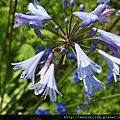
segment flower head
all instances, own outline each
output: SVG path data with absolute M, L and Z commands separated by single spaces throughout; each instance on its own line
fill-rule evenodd
M 15 66 L 13 69 L 16 70 L 22 69 L 23 67 L 24 70 L 21 75 L 20 78 L 24 80 L 31 79 L 31 80 L 34 85 L 34 78 L 35 70 L 37 66 L 37 65 L 44 54 L 46 52 L 42 51 L 41 52 L 29 59 L 21 62 L 15 63 L 10 63 Z
M 30 90 L 35 89 L 35 95 L 38 95 L 42 93 L 43 91 L 43 95 L 41 96 L 45 96 L 44 99 L 45 99 L 48 94 L 49 96 L 51 101 L 56 101 L 57 97 L 56 96 L 56 92 L 62 96 L 62 94 L 58 91 L 55 80 L 54 73 L 54 64 L 52 63 L 47 71 L 40 81 L 34 85 L 30 86 L 29 90 L 30 88 Z

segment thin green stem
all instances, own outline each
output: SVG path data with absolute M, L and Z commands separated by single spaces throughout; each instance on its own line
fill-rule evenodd
M 60 29 L 63 34 L 66 35 L 65 33 L 59 24 L 53 19 L 52 20 Z
M 64 39 L 66 39 L 66 37 L 60 34 L 50 27 L 49 26 L 45 24 L 45 29 L 46 29 L 51 32 L 60 37 Z
M 117 23 L 119 20 L 120 22 L 120 16 L 118 17 L 117 17 L 113 23 L 112 23 L 110 27 L 107 31 L 110 32 L 114 27 Z

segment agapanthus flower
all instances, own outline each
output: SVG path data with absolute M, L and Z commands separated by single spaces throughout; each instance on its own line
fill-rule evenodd
M 37 0 L 34 0 L 34 4 L 30 2 L 27 7 L 29 11 L 25 14 L 15 12 L 15 17 L 16 23 L 13 28 L 28 25 L 34 29 L 34 33 L 40 38 L 45 41 L 54 42 L 50 48 L 42 48 L 38 54 L 31 58 L 22 62 L 16 63 L 12 63 L 12 65 L 15 65 L 14 70 L 24 69 L 20 77 L 20 78 L 24 80 L 31 79 L 34 85 L 29 87 L 30 90 L 34 89 L 35 96 L 36 95 L 42 94 L 42 97 L 46 98 L 47 94 L 53 102 L 57 100 L 56 93 L 62 95 L 58 90 L 56 85 L 55 76 L 56 72 L 61 73 L 60 69 L 64 69 L 65 65 L 67 61 L 67 57 L 71 59 L 72 63 L 78 62 L 78 67 L 74 73 L 73 77 L 71 81 L 75 81 L 77 85 L 81 80 L 83 80 L 85 92 L 90 99 L 94 97 L 95 91 L 100 92 L 102 91 L 102 88 L 105 88 L 105 85 L 96 78 L 93 74 L 93 72 L 99 73 L 103 70 L 99 65 L 88 57 L 91 53 L 98 50 L 99 54 L 105 59 L 115 80 L 116 80 L 116 75 L 119 75 L 119 68 L 117 64 L 120 64 L 120 59 L 119 61 L 120 53 L 120 36 L 95 28 L 89 28 L 94 24 L 98 22 L 107 23 L 108 21 L 106 20 L 112 13 L 114 9 L 107 5 L 106 4 L 111 0 L 98 0 L 99 5 L 94 9 L 90 12 L 85 12 L 84 9 L 85 8 L 83 4 L 80 5 L 79 11 L 73 11 L 73 9 L 75 2 L 74 0 L 69 0 L 69 8 L 70 12 L 67 11 L 68 0 L 62 0 L 62 6 L 64 14 L 63 17 L 63 22 L 62 26 L 54 18 L 54 16 L 51 18 L 44 8 L 39 4 Z M 106 45 L 117 57 L 113 56 L 109 55 L 102 51 L 97 49 L 99 43 L 102 43 Z M 37 75 L 41 76 L 40 77 L 40 81 L 38 83 L 34 84 L 34 78 L 35 70 L 38 64 L 39 63 L 43 65 L 40 69 Z M 59 109 L 56 105 L 57 113 L 60 114 L 65 114 L 68 108 L 63 107 Z M 47 37 L 50 35 L 45 36 L 41 34 L 42 29 L 45 29 L 45 33 L 50 32 L 56 36 Z M 92 40 L 91 45 L 92 46 L 88 46 L 90 40 Z M 58 65 L 55 70 L 55 66 L 56 62 Z M 119 16 L 119 11 L 115 14 Z M 117 22 L 119 19 L 119 17 L 116 17 Z M 35 52 L 39 52 L 38 48 Z M 49 20 L 48 25 L 46 22 Z M 70 60 L 67 65 L 69 65 Z M 66 73 L 67 66 L 65 70 Z M 68 69 L 68 74 L 70 74 Z M 63 79 L 59 82 L 61 83 Z M 87 42 L 83 42 L 87 40 Z M 77 16 L 78 18 L 74 17 Z
M 118 65 L 116 64 L 120 64 L 120 59 L 111 55 L 108 54 L 101 50 L 98 50 L 99 54 L 101 55 L 108 65 L 114 77 L 114 80 L 117 81 L 116 79 L 116 75 L 120 75 L 120 70 Z
M 101 82 L 94 76 L 92 75 L 91 75 L 87 76 L 87 77 L 83 79 L 84 84 L 85 92 L 87 92 L 88 96 L 90 99 L 94 97 L 95 96 L 94 91 L 100 92 L 103 90 L 100 88 L 105 88 L 105 85 Z
M 56 102 L 55 107 L 57 111 L 57 114 L 60 115 L 65 115 L 67 111 L 67 108 L 64 103 L 60 102 L 58 103 L 57 104 Z
M 34 78 L 35 70 L 37 66 L 37 65 L 44 54 L 46 52 L 42 51 L 41 52 L 34 56 L 33 57 L 21 62 L 15 63 L 10 63 L 16 67 L 12 68 L 15 70 L 24 69 L 20 77 L 20 78 L 24 80 L 31 79 L 31 80 L 34 85 Z
M 116 13 L 117 16 L 120 16 L 120 11 L 119 9 Z
M 44 99 L 45 99 L 48 94 L 49 96 L 51 101 L 56 101 L 57 100 L 56 93 L 56 92 L 62 96 L 62 94 L 58 91 L 55 80 L 54 71 L 54 64 L 52 63 L 47 71 L 40 81 L 34 85 L 30 86 L 29 90 L 30 88 L 30 90 L 35 89 L 34 93 L 36 94 L 34 95 L 38 95 L 42 93 L 43 93 Z
M 77 54 L 78 68 L 78 76 L 80 80 L 84 79 L 85 78 L 89 75 L 92 75 L 93 74 L 92 70 L 93 70 L 98 73 L 100 73 L 102 69 L 100 66 L 95 63 L 89 58 L 87 56 L 82 50 L 78 44 L 75 44 L 75 49 Z
M 51 18 L 45 10 L 38 2 L 37 0 L 34 0 L 34 5 L 33 3 L 29 3 L 27 7 L 29 8 L 27 9 L 31 12 L 27 12 L 27 14 L 29 13 L 30 15 L 26 15 L 19 13 L 16 12 L 15 15 L 16 25 L 15 23 L 14 28 L 21 26 L 23 26 L 28 25 L 33 28 L 36 35 L 41 38 L 42 36 L 40 31 L 38 30 L 44 28 L 44 27 L 43 25 L 38 22 L 40 22 L 48 20 L 52 19 Z
M 107 47 L 111 49 L 115 54 L 119 56 L 120 50 L 120 36 L 113 34 L 109 32 L 107 32 L 103 30 L 98 29 L 97 32 L 98 33 L 102 36 L 97 37 L 98 39 L 107 45 Z

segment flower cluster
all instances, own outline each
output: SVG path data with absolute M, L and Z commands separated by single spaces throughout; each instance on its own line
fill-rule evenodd
M 14 26 L 14 28 L 21 26 L 29 25 L 33 29 L 35 34 L 41 39 L 47 41 L 55 42 L 60 43 L 57 45 L 39 52 L 34 56 L 24 61 L 16 63 L 12 63 L 14 66 L 14 70 L 23 69 L 20 78 L 24 80 L 30 79 L 33 84 L 29 89 L 34 91 L 35 95 L 43 94 L 42 95 L 45 100 L 47 94 L 53 102 L 57 100 L 56 92 L 57 93 L 62 96 L 58 89 L 56 85 L 55 74 L 55 64 L 60 55 L 63 56 L 63 64 L 65 64 L 65 60 L 69 49 L 70 49 L 76 58 L 74 58 L 70 55 L 67 57 L 72 57 L 74 63 L 77 61 L 78 66 L 76 70 L 77 76 L 77 80 L 83 81 L 84 85 L 84 89 L 90 99 L 95 96 L 95 91 L 101 92 L 103 87 L 104 89 L 105 87 L 104 83 L 100 82 L 94 75 L 94 72 L 99 73 L 102 71 L 101 66 L 96 63 L 91 59 L 87 56 L 92 52 L 97 51 L 103 58 L 106 62 L 116 82 L 116 76 L 119 75 L 119 66 L 116 64 L 120 64 L 120 36 L 114 34 L 94 27 L 90 28 L 99 22 L 108 23 L 107 19 L 113 13 L 114 9 L 107 5 L 110 0 L 98 0 L 99 5 L 91 12 L 84 12 L 85 7 L 82 3 L 80 6 L 80 10 L 73 12 L 73 7 L 74 9 L 75 4 L 74 0 L 70 0 L 69 6 L 71 10 L 70 17 L 66 17 L 66 10 L 68 6 L 68 0 L 62 0 L 62 6 L 64 13 L 64 21 L 65 29 L 63 29 L 59 23 L 47 13 L 45 9 L 41 6 L 37 0 L 34 0 L 34 3 L 29 3 L 27 7 L 29 11 L 25 14 L 15 13 L 15 19 L 16 23 Z M 44 37 L 41 33 L 41 29 L 45 29 L 61 38 L 61 40 L 52 40 Z M 35 72 L 37 65 L 43 63 L 44 64 L 38 73 L 40 77 L 40 81 L 36 85 L 34 81 L 35 77 Z M 98 44 L 103 44 L 111 50 L 114 55 L 110 55 L 103 51 L 96 48 Z M 86 46 L 82 44 L 82 40 L 89 40 L 93 41 L 92 45 L 88 51 L 88 53 L 86 53 L 83 48 Z M 52 50 L 47 57 L 43 59 L 43 55 L 44 56 L 48 50 Z M 54 28 L 46 24 L 47 21 L 51 22 L 54 26 Z M 120 10 L 114 14 L 119 18 L 120 14 Z M 59 51 L 59 53 L 56 57 L 55 54 L 56 50 Z M 57 110 L 58 108 L 57 104 L 56 106 Z M 61 111 L 67 111 L 65 109 Z

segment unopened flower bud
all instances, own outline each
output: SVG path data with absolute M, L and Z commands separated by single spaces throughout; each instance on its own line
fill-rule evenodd
M 69 23 L 69 20 L 66 18 L 65 17 L 64 22 L 66 25 Z
M 95 51 L 96 49 L 96 47 L 95 46 L 91 46 L 89 50 L 90 53 Z
M 65 54 L 67 50 L 65 48 L 61 48 L 60 51 L 63 55 Z
M 74 0 L 71 0 L 70 3 L 70 7 L 73 8 L 75 3 Z
M 89 37 L 90 37 L 94 36 L 97 32 L 97 28 L 92 28 L 89 33 L 88 36 Z
M 83 12 L 85 7 L 84 6 L 82 3 L 80 6 L 80 11 Z
M 68 2 L 68 0 L 62 0 L 62 6 L 64 10 L 66 9 Z
M 92 46 L 97 46 L 99 44 L 99 40 L 94 40 L 92 44 L 94 45 Z
M 57 32 L 59 29 L 59 28 L 56 24 L 54 28 Z

